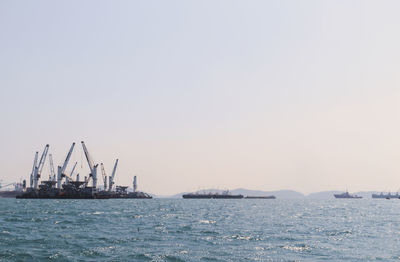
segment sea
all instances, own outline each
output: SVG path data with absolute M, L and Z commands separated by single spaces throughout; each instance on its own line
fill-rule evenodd
M 370 199 L 295 200 L 269 199 L 112 199 L 100 200 L 46 200 L 24 199 L 0 199 L 0 261 L 400 261 L 400 200 Z

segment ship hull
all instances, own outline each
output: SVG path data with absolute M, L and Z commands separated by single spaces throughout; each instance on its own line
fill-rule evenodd
M 0 191 L 0 198 L 15 198 L 17 195 L 21 194 L 21 191 Z
M 276 199 L 276 197 L 274 196 L 246 196 L 245 199 Z
M 214 197 L 211 195 L 183 195 L 181 196 L 185 199 L 211 199 Z
M 86 192 L 59 192 L 51 194 L 52 193 L 46 192 L 46 193 L 31 191 L 13 197 L 21 199 L 111 199 L 109 198 L 116 199 L 150 199 L 153 197 L 143 192 L 138 192 L 123 194 L 104 192 L 93 193 L 93 194 Z
M 196 195 L 197 194 L 186 194 L 181 196 L 185 199 L 241 199 L 245 196 L 241 195 L 228 195 L 210 194 L 203 194 L 205 195 L 200 194 Z
M 16 198 L 21 199 L 107 199 L 111 198 L 109 196 L 97 195 L 66 195 L 68 194 L 60 195 L 53 195 L 55 196 L 47 195 L 41 195 L 23 194 L 21 195 L 17 195 Z
M 360 199 L 363 197 L 359 196 L 347 196 L 335 195 L 334 194 L 335 198 L 340 199 Z
M 372 198 L 385 199 L 389 199 L 387 198 L 392 199 L 390 198 L 395 199 L 399 199 L 400 197 L 400 195 L 383 194 L 372 194 Z

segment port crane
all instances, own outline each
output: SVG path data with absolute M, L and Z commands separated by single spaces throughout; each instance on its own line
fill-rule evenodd
M 49 144 L 48 143 L 45 147 L 40 159 L 39 164 L 35 167 L 34 172 L 33 179 L 34 189 L 36 190 L 38 186 L 38 182 L 41 175 L 41 174 L 44 164 L 48 152 L 49 146 Z M 35 158 L 36 160 L 36 157 Z
M 76 161 L 73 167 L 69 176 L 70 176 L 71 179 L 72 177 L 74 172 L 77 165 L 77 163 Z
M 35 172 L 36 167 L 38 158 L 38 152 L 35 153 L 34 161 L 31 174 L 30 177 L 30 188 L 33 188 L 33 183 Z
M 101 168 L 104 185 L 104 190 L 107 191 L 105 190 L 111 191 L 114 183 L 114 179 L 118 162 L 118 159 L 116 159 L 116 162 L 113 169 L 112 174 L 111 176 L 107 177 L 104 167 L 104 165 L 105 164 L 101 163 Z M 109 185 L 107 185 L 107 180 L 109 183 Z
M 49 180 L 55 181 L 56 180 L 56 176 L 54 166 L 52 155 L 53 154 L 49 154 L 50 170 L 50 175 Z
M 67 175 L 65 174 L 67 184 L 69 181 L 73 181 L 73 174 L 75 170 L 77 163 L 76 161 L 69 175 Z
M 91 174 L 90 172 L 89 178 L 85 181 L 86 187 L 92 177 L 93 185 L 92 183 L 93 188 L 96 188 L 97 186 L 97 170 L 98 164 L 94 165 L 92 160 L 87 149 L 85 144 L 84 141 L 81 141 L 82 146 L 90 169 Z
M 118 159 L 117 158 L 113 169 L 112 174 L 109 178 L 109 187 L 108 191 L 111 192 L 112 190 L 112 188 L 114 184 L 114 178 L 115 176 L 118 163 Z
M 104 167 L 103 163 L 101 163 L 101 169 L 102 175 L 104 186 L 104 190 L 107 190 L 107 177 Z
M 64 162 L 63 166 L 58 166 L 57 175 L 57 188 L 61 188 L 61 184 L 63 176 L 64 177 L 69 177 L 65 172 L 67 166 L 73 150 L 75 145 L 75 143 L 72 143 L 72 145 L 70 149 Z

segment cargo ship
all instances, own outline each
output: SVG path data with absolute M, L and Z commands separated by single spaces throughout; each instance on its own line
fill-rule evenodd
M 55 181 L 42 181 L 37 191 L 29 187 L 25 192 L 21 194 L 16 196 L 16 198 L 25 199 L 108 199 L 109 196 L 98 193 L 93 187 L 85 186 L 85 182 L 81 181 L 70 181 L 67 183 L 62 184 L 62 188 L 60 189 L 55 186 L 57 182 Z
M 334 194 L 335 199 L 336 198 L 343 199 L 361 199 L 362 197 L 363 196 L 352 195 L 348 193 L 350 192 L 346 191 L 345 193 L 339 194 Z
M 246 196 L 245 199 L 276 199 L 276 197 L 272 195 L 270 196 Z
M 396 194 L 392 194 L 390 193 L 384 194 L 383 192 L 379 194 L 372 194 L 372 198 L 387 199 L 391 199 L 393 198 L 400 199 L 400 196 L 398 192 Z
M 0 191 L 0 198 L 14 198 L 22 193 L 26 187 L 26 181 L 22 182 L 24 183 L 11 183 L 7 185 L 3 186 L 0 186 L 0 188 L 4 188 L 8 186 L 14 186 L 14 190 L 4 190 Z
M 134 176 L 133 187 L 133 192 L 127 192 L 128 186 L 118 186 L 114 187 L 114 179 L 118 163 L 117 158 L 111 176 L 107 176 L 105 172 L 103 163 L 101 163 L 101 173 L 103 178 L 104 186 L 100 190 L 97 186 L 97 174 L 98 164 L 94 164 L 91 158 L 84 142 L 82 140 L 81 144 L 91 173 L 81 181 L 79 175 L 73 176 L 74 171 L 77 164 L 76 162 L 70 173 L 66 174 L 66 169 L 75 145 L 75 143 L 73 143 L 62 166 L 58 166 L 57 173 L 55 173 L 51 154 L 49 154 L 50 164 L 50 174 L 48 180 L 42 181 L 39 185 L 39 180 L 41 176 L 41 172 L 50 146 L 46 145 L 39 161 L 38 160 L 38 152 L 36 152 L 33 166 L 30 178 L 30 187 L 26 187 L 26 181 L 24 181 L 24 189 L 14 197 L 22 199 L 107 199 L 111 198 L 116 199 L 135 198 L 148 199 L 153 198 L 148 194 L 143 192 L 137 191 L 137 187 L 136 176 Z
M 22 192 L 13 190 L 9 190 L 7 191 L 0 191 L 0 198 L 16 198 L 16 196 L 22 194 L 20 193 Z
M 244 196 L 240 194 L 236 195 L 232 195 L 227 189 L 225 192 L 224 190 L 221 194 L 217 193 L 197 193 L 199 192 L 193 193 L 184 194 L 181 196 L 185 199 L 240 199 L 244 198 Z

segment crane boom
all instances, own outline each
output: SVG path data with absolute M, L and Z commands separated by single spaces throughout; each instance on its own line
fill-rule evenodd
M 52 159 L 52 154 L 49 154 L 50 170 L 51 176 L 51 180 L 53 180 L 54 181 L 56 176 L 54 168 L 53 157 Z
M 93 188 L 96 188 L 97 186 L 97 170 L 98 164 L 94 165 L 92 160 L 87 149 L 85 144 L 84 141 L 81 141 L 82 146 L 89 166 L 91 172 L 88 179 L 87 178 L 86 185 L 87 185 L 90 179 L 91 177 L 93 181 Z
M 94 167 L 93 162 L 91 158 L 84 142 L 85 141 L 81 141 L 81 142 L 85 155 L 86 158 L 91 172 L 93 175 L 94 169 Z
M 76 161 L 69 176 L 72 178 L 73 174 L 77 164 L 77 163 Z
M 104 190 L 107 190 L 107 177 L 104 167 L 103 163 L 101 163 L 101 169 L 102 175 L 104 186 Z
M 72 143 L 71 147 L 68 153 L 63 165 L 61 169 L 61 173 L 64 173 L 67 166 L 73 150 L 75 145 L 75 143 Z
M 115 176 L 118 163 L 118 159 L 117 158 L 112 172 L 112 176 L 111 176 L 113 180 Z
M 35 173 L 37 163 L 38 157 L 38 152 L 35 153 L 34 161 L 32 169 L 32 172 L 30 176 L 30 186 L 32 189 L 33 185 L 33 181 Z
M 92 186 L 95 188 L 97 184 L 97 170 L 98 164 L 96 164 L 95 166 L 94 164 L 93 170 L 93 174 L 92 172 L 86 180 L 85 178 L 85 186 L 86 184 L 87 186 L 92 178 Z M 85 177 L 86 179 L 86 176 Z
M 117 158 L 113 169 L 112 174 L 109 180 L 110 180 L 109 183 L 109 191 L 111 191 L 114 183 L 114 178 L 115 176 L 118 163 L 118 159 Z
M 38 186 L 38 182 L 41 175 L 41 174 L 44 164 L 48 151 L 49 147 L 48 143 L 45 147 L 40 159 L 38 166 L 35 167 L 35 169 L 33 177 L 33 188 L 36 190 Z
M 64 176 L 68 179 L 65 181 L 69 182 L 67 181 L 74 181 L 74 179 L 72 177 L 73 174 L 77 164 L 77 162 L 75 162 L 75 163 L 70 174 L 71 175 L 63 174 L 61 175 Z
M 69 176 L 64 173 L 67 166 L 73 150 L 75 145 L 75 143 L 72 143 L 71 147 L 69 151 L 62 167 L 60 166 L 58 166 L 57 173 L 57 188 L 61 188 L 61 185 L 62 179 L 65 176 Z
M 37 174 L 37 178 L 41 178 L 40 177 L 44 164 L 48 151 L 49 147 L 49 145 L 48 143 L 45 147 L 45 148 L 41 156 L 41 158 L 38 165 L 37 170 L 38 170 L 36 176 Z
M 32 175 L 35 171 L 35 169 L 37 164 L 38 156 L 38 152 L 36 152 L 35 155 L 33 166 L 32 171 Z

